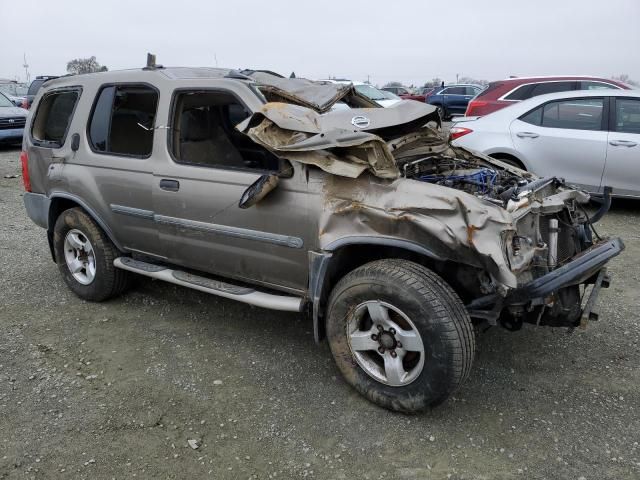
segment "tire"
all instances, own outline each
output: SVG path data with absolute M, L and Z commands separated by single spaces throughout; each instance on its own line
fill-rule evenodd
M 330 347 L 337 366 L 348 383 L 372 402 L 387 409 L 407 413 L 416 413 L 438 405 L 447 399 L 468 377 L 475 354 L 475 337 L 472 325 L 461 300 L 445 281 L 427 268 L 406 260 L 386 259 L 366 264 L 351 272 L 338 282 L 329 297 L 326 330 Z M 380 330 L 374 317 L 382 318 L 381 322 L 401 326 L 402 333 L 386 327 Z M 384 353 L 371 349 L 373 345 L 383 349 Z M 387 316 L 376 312 L 387 309 Z M 407 346 L 396 343 L 407 340 Z M 411 331 L 419 335 L 408 335 Z M 422 353 L 417 352 L 422 345 Z M 399 358 L 401 367 L 397 368 Z
M 113 261 L 121 254 L 97 224 L 81 208 L 72 208 L 61 213 L 54 225 L 53 240 L 56 262 L 63 278 L 68 287 L 79 297 L 86 300 L 98 302 L 106 300 L 123 292 L 129 284 L 130 278 L 129 272 L 114 267 Z M 82 269 L 79 263 L 83 263 Z M 72 273 L 72 267 L 76 272 Z

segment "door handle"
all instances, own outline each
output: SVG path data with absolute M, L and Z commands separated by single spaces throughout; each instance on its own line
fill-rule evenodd
M 625 140 L 613 140 L 608 143 L 613 146 L 617 146 L 634 147 L 638 145 L 636 142 Z
M 175 192 L 179 190 L 179 182 L 176 180 L 165 179 L 161 179 L 160 182 L 160 188 L 164 190 L 169 191 Z
M 535 138 L 539 137 L 539 134 L 532 132 L 520 132 L 516 133 L 516 135 L 521 138 Z

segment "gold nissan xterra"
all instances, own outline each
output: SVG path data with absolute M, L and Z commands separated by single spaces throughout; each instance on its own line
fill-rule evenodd
M 475 352 L 474 324 L 499 325 L 514 331 L 526 322 L 538 325 L 575 327 L 596 316 L 594 305 L 600 289 L 608 285 L 605 264 L 625 248 L 620 239 L 599 238 L 591 226 L 608 208 L 608 203 L 591 219 L 582 207 L 590 197 L 557 178 L 540 178 L 494 159 L 449 145 L 431 126 L 440 122 L 435 107 L 407 100 L 385 109 L 358 93 L 352 85 L 285 78 L 267 71 L 161 67 L 152 62 L 144 69 L 61 77 L 44 83 L 28 116 L 21 158 L 26 192 L 23 199 L 29 216 L 47 232 L 52 255 L 68 288 L 85 300 L 102 301 L 125 291 L 132 272 L 260 307 L 309 313 L 317 341 L 327 338 L 336 363 L 347 381 L 368 399 L 386 408 L 411 413 L 442 403 L 469 375 Z

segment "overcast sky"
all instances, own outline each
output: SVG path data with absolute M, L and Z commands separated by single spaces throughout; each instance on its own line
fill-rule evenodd
M 216 66 L 225 67 L 266 68 L 288 75 L 293 69 L 299 77 L 322 78 L 331 75 L 382 84 L 394 80 L 417 85 L 435 77 L 455 82 L 456 74 L 490 80 L 516 75 L 588 74 L 608 77 L 625 73 L 640 81 L 640 0 L 481 0 L 424 1 L 288 0 L 166 1 L 24 0 L 18 1 L 0 0 L 2 15 L 2 40 L 0 46 L 0 77 L 24 79 L 23 56 L 26 52 L 30 75 L 65 74 L 68 59 L 93 56 L 111 70 L 144 66 L 147 52 L 157 53 L 158 62 L 168 66 Z

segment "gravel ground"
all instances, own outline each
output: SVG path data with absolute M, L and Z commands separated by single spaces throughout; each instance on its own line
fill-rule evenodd
M 427 414 L 413 417 L 390 413 L 367 402 L 341 380 L 326 345 L 314 345 L 309 322 L 300 316 L 258 309 L 159 282 L 143 279 L 123 297 L 98 305 L 79 300 L 65 288 L 49 255 L 44 231 L 32 224 L 22 206 L 20 178 L 3 178 L 19 172 L 18 150 L 0 149 L 0 386 L 0 478 L 183 478 L 482 479 L 640 479 L 640 373 L 638 295 L 640 244 L 639 203 L 618 203 L 599 226 L 600 233 L 623 236 L 628 250 L 612 263 L 613 284 L 601 297 L 601 319 L 584 331 L 527 327 L 513 334 L 495 327 L 478 337 L 479 352 L 469 381 L 450 401 Z M 198 449 L 191 448 L 188 440 L 198 440 Z

